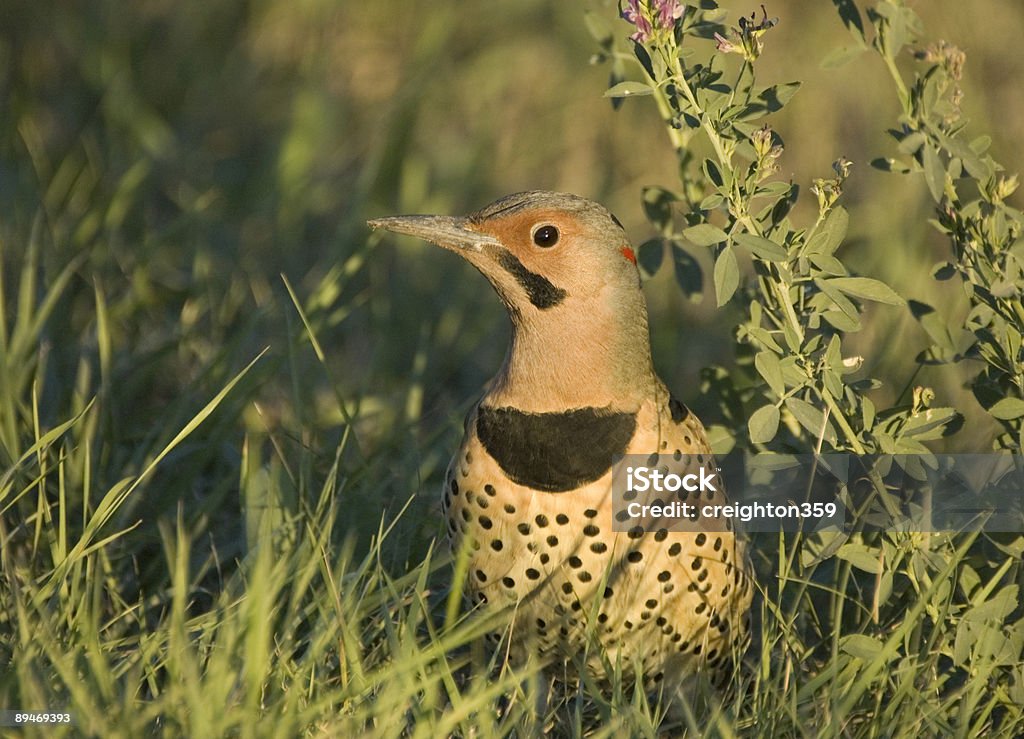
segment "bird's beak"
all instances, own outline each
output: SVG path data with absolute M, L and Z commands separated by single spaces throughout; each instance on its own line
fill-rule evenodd
M 380 218 L 368 221 L 368 225 L 375 230 L 380 228 L 396 233 L 410 235 L 455 251 L 480 252 L 487 246 L 500 246 L 500 242 L 492 236 L 471 229 L 469 219 L 444 216 L 412 215 Z

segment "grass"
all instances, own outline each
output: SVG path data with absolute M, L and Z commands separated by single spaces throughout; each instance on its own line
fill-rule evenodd
M 2 729 L 23 736 L 468 736 L 566 734 L 656 736 L 664 705 L 621 684 L 609 696 L 547 683 L 532 667 L 512 668 L 480 646 L 488 624 L 461 606 L 440 522 L 436 492 L 467 407 L 504 352 L 500 307 L 483 282 L 444 255 L 366 235 L 364 219 L 390 211 L 465 212 L 502 193 L 537 186 L 575 190 L 611 204 L 639 242 L 644 240 L 638 188 L 668 173 L 653 115 L 629 105 L 614 115 L 601 98 L 607 71 L 585 65 L 591 47 L 577 5 L 505 2 L 483 11 L 441 1 L 425 12 L 390 3 L 124 4 L 110 1 L 70 10 L 59 3 L 12 8 L 0 45 L 8 59 L 0 176 L 0 709 L 71 711 L 75 727 Z M 757 637 L 727 697 L 669 715 L 666 725 L 695 736 L 1014 736 L 1024 733 L 1020 537 L 893 534 L 857 542 L 760 536 L 754 543 L 761 590 Z M 809 79 L 787 124 L 793 177 L 807 183 L 843 145 L 859 165 L 878 153 L 883 117 L 860 123 L 879 104 L 868 76 L 863 98 L 836 101 L 815 64 L 843 33 L 830 6 L 797 22 L 796 3 L 775 7 L 787 42 L 766 62 Z M 901 293 L 958 310 L 919 266 L 943 246 L 927 235 L 927 195 L 860 168 L 849 193 L 856 266 L 891 281 Z M 657 365 L 690 406 L 720 422 L 693 382 L 702 367 L 734 361 L 723 341 L 736 317 L 682 301 L 670 277 L 648 283 Z M 961 4 L 935 3 L 931 18 L 969 35 L 969 69 L 993 85 L 965 84 L 976 117 L 1006 151 L 1019 134 L 1021 99 L 1003 80 L 1020 76 L 1020 60 L 1005 51 L 1023 21 L 1017 7 L 992 1 L 985 24 L 956 17 Z M 861 352 L 895 398 L 914 369 L 905 346 L 924 341 L 910 319 L 873 312 Z M 933 383 L 945 401 L 972 413 L 960 376 L 950 370 Z M 991 434 L 977 414 L 953 448 L 986 449 Z

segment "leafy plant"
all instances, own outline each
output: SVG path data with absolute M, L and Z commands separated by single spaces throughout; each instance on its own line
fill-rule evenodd
M 976 398 L 1004 430 L 992 443 L 996 448 L 1020 452 L 1024 444 L 1024 306 L 1020 300 L 1024 291 L 1024 213 L 1006 202 L 1018 187 L 1017 174 L 1004 174 L 1005 169 L 989 152 L 990 136 L 971 136 L 960 105 L 964 94 L 960 84 L 966 54 L 955 46 L 942 41 L 910 49 L 918 66 L 909 85 L 898 67 L 898 58 L 922 33 L 922 24 L 913 10 L 901 1 L 880 2 L 867 13 L 876 31 L 872 45 L 890 72 L 902 110 L 898 127 L 889 131 L 898 143 L 899 158 L 876 159 L 873 164 L 881 169 L 905 175 L 920 174 L 936 204 L 935 228 L 950 238 L 952 259 L 935 265 L 932 274 L 937 280 L 959 279 L 971 306 L 960 327 L 950 326 L 934 307 L 918 302 L 911 307 L 933 343 L 922 356 L 922 362 L 950 363 L 976 359 L 984 365 L 971 384 Z M 847 25 L 861 45 L 867 46 L 859 16 L 850 15 Z
M 952 407 L 934 406 L 935 392 L 916 386 L 905 405 L 877 409 L 869 394 L 879 381 L 858 377 L 863 360 L 844 351 L 844 338 L 863 327 L 867 301 L 902 309 L 908 302 L 880 280 L 853 272 L 841 253 L 851 216 L 839 201 L 853 164 L 840 157 L 831 176 L 814 179 L 809 189 L 818 206 L 814 222 L 801 226 L 791 215 L 801 192 L 799 184 L 775 180 L 784 139 L 764 120 L 781 109 L 799 89 L 799 82 L 763 85 L 756 74 L 758 59 L 777 22 L 762 9 L 727 28 L 716 2 L 629 1 L 622 15 L 634 28 L 625 50 L 611 28 L 591 18 L 587 24 L 613 69 L 609 95 L 615 103 L 637 96 L 654 100 L 678 162 L 679 182 L 674 186 L 644 189 L 643 208 L 659 236 L 640 247 L 641 264 L 649 275 L 660 269 L 667 248 L 684 294 L 699 296 L 704 282 L 691 248 L 711 250 L 716 304 L 741 313 L 735 336 L 736 370 L 709 369 L 703 387 L 717 399 L 726 425 L 716 435 L 723 453 L 736 441 L 749 449 L 931 455 L 926 443 L 957 432 L 962 416 Z M 865 731 L 897 721 L 903 732 L 1016 731 L 1022 719 L 1014 699 L 1023 685 L 1018 667 L 1024 640 L 1017 585 L 1024 536 L 980 540 L 976 534 L 886 532 L 860 533 L 857 519 L 852 534 L 780 536 L 756 541 L 764 590 L 759 666 L 747 691 L 759 733 L 790 733 L 812 714 L 815 730 Z M 835 3 L 856 44 L 829 55 L 829 66 L 849 61 L 873 44 L 893 72 L 905 113 L 895 134 L 911 164 L 884 163 L 890 170 L 921 171 L 940 209 L 939 227 L 953 235 L 957 260 L 937 270 L 942 277 L 961 275 L 974 306 L 964 326 L 975 335 L 975 354 L 989 363 L 975 383 L 975 393 L 1006 428 L 999 445 L 1013 449 L 1024 407 L 1019 400 L 1020 318 L 1018 253 L 1019 213 L 1005 204 L 1017 181 L 994 176 L 999 166 L 983 155 L 987 139 L 964 142 L 957 106 L 960 56 L 950 45 L 932 45 L 917 55 L 931 67 L 907 91 L 897 70 L 895 56 L 920 29 L 915 15 L 900 3 L 881 2 L 868 12 L 877 32 L 870 44 L 854 3 Z M 928 357 L 946 362 L 964 357 L 957 333 L 925 315 L 925 328 L 936 343 Z M 976 198 L 962 205 L 953 181 L 974 177 Z M 889 491 L 876 469 L 868 475 L 883 503 Z M 776 710 L 779 695 L 791 695 L 793 712 Z
M 789 216 L 802 188 L 796 183 L 773 179 L 784 151 L 783 138 L 763 120 L 782 109 L 800 88 L 800 82 L 761 85 L 756 74 L 756 61 L 777 19 L 754 15 L 741 18 L 737 26 L 727 29 L 717 4 L 630 3 L 626 15 L 636 19 L 631 52 L 621 51 L 611 30 L 592 19 L 590 25 L 607 58 L 613 59 L 613 85 L 605 94 L 614 99 L 650 95 L 656 103 L 680 166 L 678 188 L 649 187 L 643 192 L 644 209 L 661 236 L 640 246 L 641 263 L 650 275 L 661 266 L 663 248 L 669 248 L 681 289 L 690 296 L 700 295 L 704 278 L 690 248 L 709 248 L 714 260 L 713 279 L 717 305 L 737 308 L 743 317 L 736 330 L 737 360 L 744 371 L 736 377 L 714 370 L 705 375 L 705 385 L 720 397 L 728 435 L 756 448 L 824 449 L 892 453 L 925 453 L 923 442 L 954 432 L 959 417 L 951 407 L 930 407 L 935 394 L 922 387 L 915 391 L 912 404 L 878 413 L 868 393 L 879 381 L 856 377 L 863 359 L 843 352 L 843 336 L 861 329 L 865 301 L 900 307 L 906 301 L 878 279 L 854 274 L 838 255 L 849 225 L 849 215 L 839 200 L 852 163 L 838 158 L 832 176 L 813 180 L 810 190 L 817 200 L 817 219 L 803 227 Z M 625 59 L 633 60 L 642 80 L 621 80 Z M 749 279 L 744 279 L 741 264 L 751 264 Z M 701 55 L 708 42 L 714 43 L 714 53 Z

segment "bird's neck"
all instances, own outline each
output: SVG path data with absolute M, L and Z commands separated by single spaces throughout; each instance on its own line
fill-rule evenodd
M 626 305 L 595 295 L 585 306 L 587 310 L 574 317 L 535 314 L 531 317 L 515 316 L 509 347 L 503 366 L 491 384 L 484 400 L 486 404 L 498 407 L 513 407 L 530 412 L 560 412 L 568 409 L 589 407 L 634 410 L 647 398 L 654 395 L 657 381 L 653 372 L 646 309 L 642 295 L 638 291 Z

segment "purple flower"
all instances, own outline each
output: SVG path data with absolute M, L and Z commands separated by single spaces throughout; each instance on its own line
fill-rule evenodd
M 722 53 L 731 53 L 740 51 L 738 47 L 720 34 L 716 32 L 714 36 L 716 43 L 716 49 Z
M 658 26 L 664 29 L 668 29 L 673 27 L 675 21 L 682 17 L 685 5 L 678 0 L 653 0 L 652 8 L 655 12 L 657 20 Z
M 630 36 L 630 39 L 639 43 L 644 43 L 651 37 L 653 29 L 650 21 L 640 9 L 639 0 L 627 0 L 627 6 L 622 12 L 622 17 L 628 22 L 633 24 L 638 30 Z

